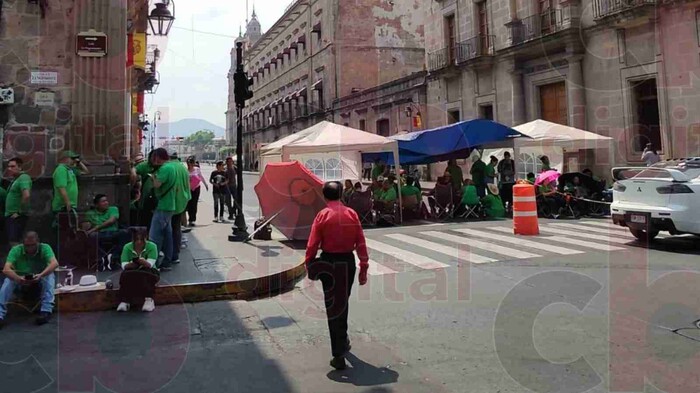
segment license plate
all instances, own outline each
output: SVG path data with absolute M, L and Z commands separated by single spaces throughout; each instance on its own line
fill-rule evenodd
M 647 219 L 646 215 L 636 214 L 632 214 L 630 217 L 630 221 L 633 223 L 641 224 L 645 224 L 647 223 Z

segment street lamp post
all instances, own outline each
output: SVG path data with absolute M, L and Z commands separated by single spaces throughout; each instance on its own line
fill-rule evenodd
M 249 237 L 243 211 L 243 164 L 242 157 L 243 143 L 242 139 L 243 129 L 243 111 L 246 101 L 253 97 L 253 93 L 249 90 L 253 83 L 253 80 L 248 78 L 243 66 L 242 43 L 238 42 L 236 46 L 237 64 L 236 71 L 234 75 L 234 93 L 236 106 L 237 126 L 236 144 L 237 166 L 237 193 L 236 198 L 237 210 L 237 214 L 234 225 L 232 229 L 232 233 L 228 238 L 229 241 L 246 241 Z

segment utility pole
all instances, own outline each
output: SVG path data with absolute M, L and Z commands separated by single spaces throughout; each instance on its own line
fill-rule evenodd
M 237 133 L 236 137 L 237 173 L 237 194 L 235 199 L 237 206 L 237 214 L 234 225 L 232 229 L 232 235 L 229 235 L 228 240 L 233 242 L 240 241 L 245 241 L 249 237 L 243 211 L 243 170 L 242 151 L 243 144 L 242 140 L 243 126 L 243 110 L 245 107 L 245 102 L 253 97 L 253 92 L 249 89 L 253 84 L 253 80 L 248 78 L 244 70 L 243 64 L 242 43 L 238 42 L 236 46 L 237 64 L 236 71 L 234 75 L 234 92 L 236 107 Z

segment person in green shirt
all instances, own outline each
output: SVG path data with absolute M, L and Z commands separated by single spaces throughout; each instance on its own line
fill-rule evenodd
M 469 207 L 473 206 L 478 205 L 480 201 L 477 192 L 477 190 L 473 182 L 469 179 L 464 179 L 465 186 L 463 187 L 462 194 L 461 203 L 466 206 Z
M 394 186 L 389 180 L 385 180 L 382 185 L 381 193 L 375 194 L 375 199 L 374 197 L 376 208 L 377 210 L 382 212 L 389 211 L 397 199 L 397 194 L 396 190 Z
M 153 181 L 150 175 L 154 173 L 156 169 L 153 163 L 153 151 L 150 152 L 147 160 L 143 160 L 138 156 L 132 165 L 131 172 L 131 183 L 135 185 L 140 184 L 140 198 L 136 205 L 138 210 L 137 219 L 133 224 L 149 228 L 152 220 L 153 213 L 157 205 L 157 200 L 153 186 Z
M 486 164 L 482 161 L 478 155 L 474 155 L 472 159 L 472 166 L 470 170 L 471 177 L 474 184 L 477 190 L 478 197 L 484 197 L 486 193 L 486 183 L 485 178 Z
M 419 188 L 415 186 L 415 180 L 411 176 L 407 176 L 405 181 L 405 185 L 401 189 L 401 193 L 402 197 L 411 196 L 416 196 L 419 202 L 422 198 L 422 192 Z
M 373 181 L 376 180 L 384 174 L 386 168 L 385 166 L 380 159 L 376 159 L 372 168 L 371 175 Z
M 534 173 L 530 172 L 526 175 L 526 179 L 529 183 L 534 185 L 535 181 L 536 181 L 536 177 Z
M 147 240 L 147 232 L 142 228 L 133 228 L 131 237 L 131 241 L 124 246 L 121 255 L 121 262 L 123 271 L 120 277 L 120 286 L 118 296 L 119 304 L 116 311 L 123 312 L 128 311 L 132 304 L 143 304 L 142 311 L 151 313 L 155 308 L 154 297 L 156 285 L 159 281 L 160 276 L 155 264 L 158 258 L 158 250 L 156 244 Z
M 484 173 L 485 179 L 486 184 L 495 184 L 496 176 L 496 168 L 498 163 L 498 159 L 494 156 L 490 156 L 490 159 L 489 164 L 486 165 Z
M 457 165 L 456 160 L 452 159 L 448 161 L 448 165 L 445 171 L 450 173 L 453 190 L 455 193 L 460 190 L 461 190 L 463 178 L 463 172 L 461 168 Z
M 487 184 L 488 192 L 490 193 L 481 199 L 481 203 L 483 204 L 485 211 L 487 217 L 492 218 L 503 218 L 505 215 L 505 208 L 501 199 L 499 195 L 499 191 L 498 187 L 494 184 Z
M 12 179 L 7 191 L 7 196 L 4 202 L 5 229 L 11 246 L 17 245 L 21 242 L 28 218 L 30 199 L 30 194 L 32 186 L 32 181 L 31 177 L 22 171 L 23 161 L 19 158 L 13 158 L 8 161 L 7 168 L 7 173 Z
M 96 242 L 98 247 L 99 261 L 98 268 L 102 271 L 107 270 L 111 270 L 115 263 L 112 259 L 112 255 L 116 256 L 120 255 L 124 245 L 128 240 L 128 231 L 119 229 L 119 219 L 120 215 L 119 210 L 116 206 L 111 206 L 106 195 L 102 194 L 97 194 L 94 199 L 94 207 L 86 213 L 86 218 L 90 225 L 90 229 L 86 231 L 87 235 Z
M 174 166 L 174 171 L 177 184 L 174 190 L 176 194 L 175 195 L 176 208 L 171 221 L 173 236 L 173 248 L 172 263 L 176 264 L 180 262 L 179 257 L 182 241 L 183 232 L 182 228 L 183 216 L 185 213 L 191 197 L 190 180 L 190 176 L 189 171 L 184 163 L 179 159 L 176 151 L 170 152 L 170 160 L 169 164 Z M 191 228 L 186 228 L 186 232 L 191 231 Z M 232 211 L 229 204 L 229 213 Z M 230 189 L 224 190 L 230 193 Z
M 549 160 L 548 156 L 544 155 L 540 157 L 540 160 L 542 164 L 542 168 L 541 171 L 543 172 L 551 170 L 550 160 Z
M 43 325 L 49 321 L 53 312 L 55 279 L 54 271 L 59 266 L 53 251 L 48 244 L 40 243 L 37 232 L 26 232 L 22 243 L 11 248 L 4 266 L 3 273 L 6 277 L 0 289 L 0 329 L 4 324 L 4 320 L 7 313 L 7 305 L 17 289 L 35 285 L 41 285 L 41 305 L 39 317 L 35 320 L 38 325 Z
M 52 212 L 57 213 L 64 211 L 69 212 L 77 208 L 79 191 L 76 174 L 89 174 L 89 171 L 85 165 L 80 159 L 80 155 L 71 151 L 64 151 L 60 156 L 59 163 L 53 173 L 53 189 L 54 193 L 52 203 Z

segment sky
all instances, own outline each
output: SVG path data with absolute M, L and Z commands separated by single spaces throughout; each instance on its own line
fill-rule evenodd
M 167 123 L 186 118 L 200 118 L 225 128 L 225 112 L 227 108 L 228 85 L 227 76 L 230 66 L 230 54 L 241 25 L 245 33 L 246 0 L 176 0 L 175 21 L 169 35 L 165 38 L 149 36 L 149 44 L 157 44 L 161 50 L 161 58 L 157 66 L 161 82 L 156 94 L 146 96 L 145 105 L 145 112 L 151 116 L 157 111 L 161 112 L 161 122 Z M 249 15 L 254 6 L 264 34 L 282 15 L 287 7 L 293 0 L 249 0 Z

